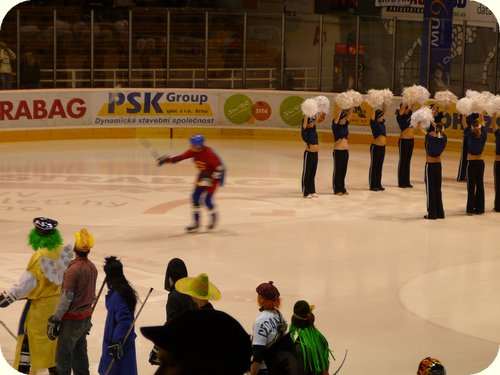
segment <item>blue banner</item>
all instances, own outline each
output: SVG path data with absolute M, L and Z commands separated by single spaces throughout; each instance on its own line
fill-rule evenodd
M 420 81 L 421 85 L 428 86 L 432 96 L 437 91 L 448 89 L 449 84 L 452 36 L 453 9 L 456 2 L 455 0 L 424 0 L 424 14 L 421 61 L 421 72 Z

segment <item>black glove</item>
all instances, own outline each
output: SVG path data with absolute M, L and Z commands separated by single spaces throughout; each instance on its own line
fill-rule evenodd
M 60 330 L 60 325 L 61 321 L 54 318 L 54 316 L 51 316 L 48 321 L 47 328 L 47 335 L 50 340 L 55 340 L 59 334 Z
M 161 166 L 165 163 L 168 163 L 170 161 L 170 157 L 167 155 L 162 155 L 156 159 L 157 165 L 157 166 Z
M 11 297 L 3 293 L 1 293 L 0 296 L 0 308 L 4 308 L 10 305 L 10 304 L 14 302 L 11 298 Z
M 149 357 L 149 362 L 151 365 L 155 365 L 159 366 L 160 364 L 159 360 L 158 359 L 158 347 L 155 345 L 151 351 Z
M 120 342 L 115 342 L 113 343 L 107 347 L 107 354 L 111 356 L 115 361 L 117 361 L 123 358 L 123 350 L 122 343 Z

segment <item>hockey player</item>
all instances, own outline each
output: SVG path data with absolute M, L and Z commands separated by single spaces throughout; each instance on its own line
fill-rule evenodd
M 20 320 L 16 351 L 13 367 L 23 373 L 30 373 L 35 374 L 40 369 L 49 369 L 49 373 L 55 373 L 56 341 L 49 340 L 46 333 L 46 322 L 57 304 L 61 290 L 64 273 L 72 257 L 72 250 L 71 245 L 62 248 L 63 241 L 57 228 L 58 222 L 49 218 L 39 217 L 32 220 L 35 227 L 29 234 L 29 243 L 34 252 L 24 272 L 18 282 L 7 291 L 0 294 L 0 307 L 5 308 L 15 301 L 22 299 L 28 299 Z
M 160 156 L 157 160 L 157 165 L 160 166 L 166 163 L 176 163 L 186 159 L 193 158 L 196 167 L 200 170 L 192 197 L 193 211 L 193 223 L 186 228 L 187 232 L 198 232 L 200 225 L 200 203 L 201 195 L 205 193 L 205 200 L 204 202 L 210 213 L 210 223 L 207 228 L 211 230 L 215 228 L 218 218 L 212 199 L 218 185 L 223 186 L 224 180 L 225 168 L 221 160 L 211 148 L 204 145 L 205 141 L 203 135 L 197 134 L 190 138 L 191 148 L 179 155 L 171 157 L 166 155 Z

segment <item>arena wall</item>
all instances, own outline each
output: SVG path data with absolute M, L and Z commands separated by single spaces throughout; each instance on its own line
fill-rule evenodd
M 80 89 L 28 90 L 4 91 L 0 101 L 0 142 L 72 139 L 185 137 L 196 131 L 213 137 L 232 138 L 285 140 L 301 139 L 300 128 L 302 117 L 299 104 L 305 99 L 317 95 L 325 95 L 333 102 L 336 94 L 292 91 L 261 90 L 181 89 Z M 353 114 L 350 124 L 350 143 L 369 144 L 372 139 L 369 123 L 369 107 L 364 102 Z M 463 134 L 459 112 L 454 109 L 446 116 L 445 127 L 450 142 L 448 148 L 460 149 Z M 402 98 L 395 97 L 386 116 L 388 136 L 388 145 L 397 145 L 399 130 L 394 114 Z M 324 122 L 317 126 L 321 142 L 332 142 L 331 125 L 332 110 Z M 494 139 L 490 133 L 485 153 L 493 153 Z M 423 147 L 423 135 L 416 134 L 416 147 Z M 485 117 L 488 126 L 492 118 Z

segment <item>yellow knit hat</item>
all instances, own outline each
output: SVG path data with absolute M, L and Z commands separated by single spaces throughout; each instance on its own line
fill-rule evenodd
M 94 240 L 92 235 L 84 228 L 83 227 L 80 231 L 75 233 L 75 246 L 76 250 L 86 253 L 88 253 L 93 246 L 94 244 Z

